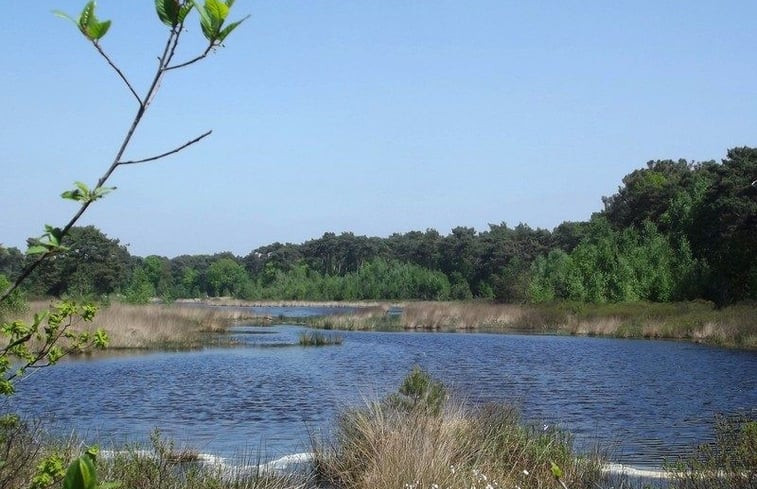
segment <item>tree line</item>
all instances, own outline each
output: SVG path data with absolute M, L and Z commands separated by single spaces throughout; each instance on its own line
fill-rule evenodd
M 602 199 L 605 208 L 584 222 L 564 222 L 550 231 L 525 225 L 490 224 L 487 231 L 458 226 L 445 236 L 433 229 L 394 234 L 385 238 L 329 233 L 300 244 L 274 242 L 240 257 L 228 252 L 211 255 L 182 255 L 171 259 L 159 256 L 135 257 L 123 245 L 92 226 L 73 228 L 64 243 L 68 250 L 53 257 L 35 271 L 25 287 L 27 295 L 96 296 L 118 293 L 130 302 L 145 302 L 156 296 L 166 299 L 212 296 L 233 296 L 245 299 L 305 299 L 316 300 L 417 299 L 435 300 L 483 298 L 505 302 L 545 302 L 559 300 L 591 302 L 665 301 L 707 299 L 721 305 L 757 298 L 757 149 L 745 147 L 730 149 L 722 162 L 654 161 L 624 177 L 617 193 Z M 12 278 L 28 260 L 19 249 L 0 247 L 0 273 Z

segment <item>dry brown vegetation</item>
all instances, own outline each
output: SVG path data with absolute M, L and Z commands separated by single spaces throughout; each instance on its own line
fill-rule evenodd
M 423 396 L 430 381 L 423 382 L 424 372 L 415 371 L 405 380 L 404 387 L 413 376 L 421 378 L 412 389 L 416 402 L 408 404 L 392 402 L 393 396 L 384 401 L 369 402 L 365 407 L 348 410 L 339 419 L 332 439 L 315 446 L 315 466 L 317 477 L 325 487 L 352 489 L 396 488 L 415 489 L 438 488 L 521 488 L 526 489 L 559 488 L 562 481 L 569 487 L 596 487 L 602 480 L 599 458 L 593 457 L 579 457 L 572 451 L 570 436 L 559 430 L 530 426 L 522 422 L 516 409 L 503 405 L 490 405 L 472 409 L 450 400 L 442 392 L 442 396 Z M 557 464 L 563 472 L 559 483 L 551 471 L 552 463 Z
M 197 348 L 212 341 L 214 333 L 224 332 L 234 322 L 251 318 L 250 313 L 235 308 L 213 308 L 174 304 L 132 305 L 115 303 L 99 308 L 90 329 L 102 328 L 109 334 L 109 349 Z M 30 320 L 33 313 L 47 309 L 49 304 L 45 302 L 33 302 L 29 304 L 26 320 Z
M 607 304 L 601 305 L 570 303 L 527 305 L 497 304 L 474 302 L 411 302 L 402 305 L 403 313 L 395 317 L 386 316 L 387 308 L 373 307 L 353 314 L 317 319 L 309 323 L 315 327 L 356 330 L 385 329 L 389 328 L 437 331 L 464 331 L 477 330 L 639 338 L 658 338 L 681 339 L 719 345 L 750 349 L 757 349 L 757 307 L 749 304 L 736 305 L 720 309 L 707 302 Z

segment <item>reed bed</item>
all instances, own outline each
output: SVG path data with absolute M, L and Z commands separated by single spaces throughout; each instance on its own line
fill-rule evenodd
M 92 324 L 86 326 L 91 329 L 102 328 L 109 334 L 109 349 L 183 349 L 198 348 L 214 340 L 214 334 L 224 332 L 232 323 L 250 318 L 250 313 L 234 309 L 198 307 L 175 304 L 134 305 L 114 303 L 99 309 Z M 45 302 L 31 302 L 29 306 L 26 320 L 30 320 L 34 312 L 46 310 L 49 304 Z
M 490 328 L 515 329 L 526 312 L 524 307 L 517 305 L 512 305 L 465 302 L 414 302 L 404 305 L 402 317 L 402 326 L 406 329 L 431 330 L 470 330 Z
M 201 299 L 178 299 L 175 303 L 190 304 L 201 304 L 217 306 L 242 307 L 318 307 L 337 308 L 360 307 L 374 307 L 387 308 L 391 306 L 390 302 L 380 301 L 318 301 L 296 300 L 256 300 L 252 301 L 239 299 L 231 297 L 209 297 Z
M 402 305 L 402 315 L 391 316 L 387 314 L 388 308 L 375 307 L 348 314 L 315 319 L 307 322 L 312 326 L 327 329 L 365 330 L 394 329 L 441 331 L 461 331 L 484 330 L 488 331 L 603 336 L 630 338 L 679 339 L 717 345 L 757 350 L 757 305 L 743 304 L 717 309 L 709 302 L 605 304 L 562 303 L 527 305 L 497 304 L 478 302 L 410 302 Z
M 401 329 L 401 325 L 398 316 L 392 317 L 388 315 L 389 305 L 385 304 L 383 305 L 361 306 L 351 313 L 305 318 L 305 322 L 309 325 L 316 328 L 356 331 L 373 330 Z

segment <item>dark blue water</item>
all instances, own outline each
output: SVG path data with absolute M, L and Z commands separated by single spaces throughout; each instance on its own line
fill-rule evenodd
M 469 402 L 509 401 L 520 405 L 526 418 L 548 424 L 558 424 L 574 433 L 577 447 L 587 451 L 597 442 L 609 449 L 612 460 L 635 465 L 659 466 L 665 457 L 670 458 L 711 437 L 711 426 L 715 414 L 757 413 L 757 353 L 719 349 L 689 343 L 568 337 L 483 334 L 343 332 L 344 342 L 339 346 L 306 348 L 296 345 L 301 326 L 238 327 L 233 332 L 243 347 L 68 361 L 49 369 L 38 371 L 19 384 L 15 407 L 53 421 L 54 430 L 63 433 L 77 431 L 104 444 L 143 439 L 156 426 L 166 434 L 201 451 L 228 456 L 257 454 L 261 448 L 267 457 L 309 450 L 308 435 L 327 428 L 341 408 L 386 395 L 395 389 L 414 364 L 421 365 Z

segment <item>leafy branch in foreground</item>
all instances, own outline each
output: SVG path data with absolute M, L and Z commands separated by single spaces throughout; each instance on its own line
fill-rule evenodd
M 68 301 L 64 301 L 51 307 L 51 310 L 35 314 L 31 323 L 19 320 L 3 323 L 0 331 L 6 343 L 0 350 L 0 395 L 12 395 L 15 389 L 13 383 L 18 378 L 24 375 L 29 369 L 40 368 L 55 364 L 64 356 L 92 348 L 106 348 L 108 341 L 107 334 L 100 328 L 93 332 L 85 331 L 77 331 L 75 327 L 80 321 L 92 322 L 97 309 L 92 305 L 81 305 Z
M 16 279 L 0 296 L 0 303 L 5 301 L 28 277 L 41 263 L 55 254 L 65 250 L 61 241 L 93 202 L 100 199 L 115 188 L 104 186 L 118 166 L 156 161 L 179 152 L 207 137 L 213 131 L 208 131 L 172 149 L 144 158 L 126 161 L 122 158 L 147 110 L 159 90 L 161 80 L 168 71 L 188 66 L 204 58 L 223 43 L 227 38 L 247 17 L 227 24 L 228 15 L 235 0 L 206 0 L 202 4 L 195 0 L 155 0 L 156 13 L 160 21 L 170 29 L 161 54 L 158 58 L 158 66 L 144 95 L 140 95 L 130 80 L 103 49 L 100 42 L 110 30 L 111 20 L 99 20 L 95 13 L 96 5 L 94 1 L 88 1 L 77 19 L 63 12 L 55 11 L 55 15 L 71 21 L 117 74 L 137 101 L 138 107 L 130 125 L 110 165 L 92 188 L 81 182 L 76 182 L 76 188 L 63 192 L 62 197 L 79 203 L 80 207 L 63 227 L 46 226 L 43 236 L 32 241 L 27 254 L 38 256 L 23 269 Z M 193 9 L 198 12 L 201 30 L 208 43 L 206 49 L 198 55 L 185 61 L 175 61 L 176 51 L 185 29 L 185 22 Z
M 124 161 L 123 156 L 147 110 L 159 89 L 161 81 L 166 72 L 192 64 L 204 58 L 215 48 L 221 45 L 231 32 L 246 19 L 225 24 L 234 0 L 205 0 L 203 5 L 193 0 L 155 0 L 155 7 L 159 20 L 170 29 L 151 82 L 144 95 L 140 96 L 134 85 L 103 49 L 100 42 L 110 30 L 111 21 L 97 19 L 95 1 L 88 1 L 77 19 L 59 11 L 53 12 L 58 16 L 70 20 L 116 73 L 139 104 L 130 125 L 111 163 L 93 187 L 77 181 L 74 189 L 62 192 L 61 197 L 79 203 L 79 208 L 63 227 L 45 225 L 45 233 L 39 238 L 30 240 L 26 255 L 33 259 L 19 274 L 11 285 L 5 287 L 4 278 L 0 275 L 0 312 L 17 311 L 18 288 L 40 264 L 54 255 L 67 251 L 63 240 L 91 204 L 116 188 L 104 185 L 119 166 L 155 161 L 176 153 L 196 143 L 209 135 L 209 131 L 170 150 L 138 160 Z M 97 309 L 91 305 L 80 305 L 66 301 L 51 307 L 49 311 L 35 314 L 31 324 L 20 320 L 8 321 L 0 317 L 0 362 L 0 395 L 11 395 L 15 391 L 14 382 L 30 369 L 46 367 L 54 364 L 67 354 L 91 348 L 105 348 L 109 340 L 103 330 L 79 331 L 75 326 L 80 322 L 91 322 Z M 118 484 L 98 484 L 94 464 L 95 452 L 89 451 L 68 465 L 63 482 L 64 489 L 92 489 L 118 486 Z M 173 63 L 179 41 L 185 31 L 184 25 L 188 15 L 194 8 L 199 12 L 201 29 L 209 45 L 200 55 L 183 62 Z M 41 489 L 57 482 L 63 477 L 63 460 L 57 454 L 42 460 L 32 481 L 32 487 Z M 8 455 L 0 455 L 0 467 L 4 466 Z

